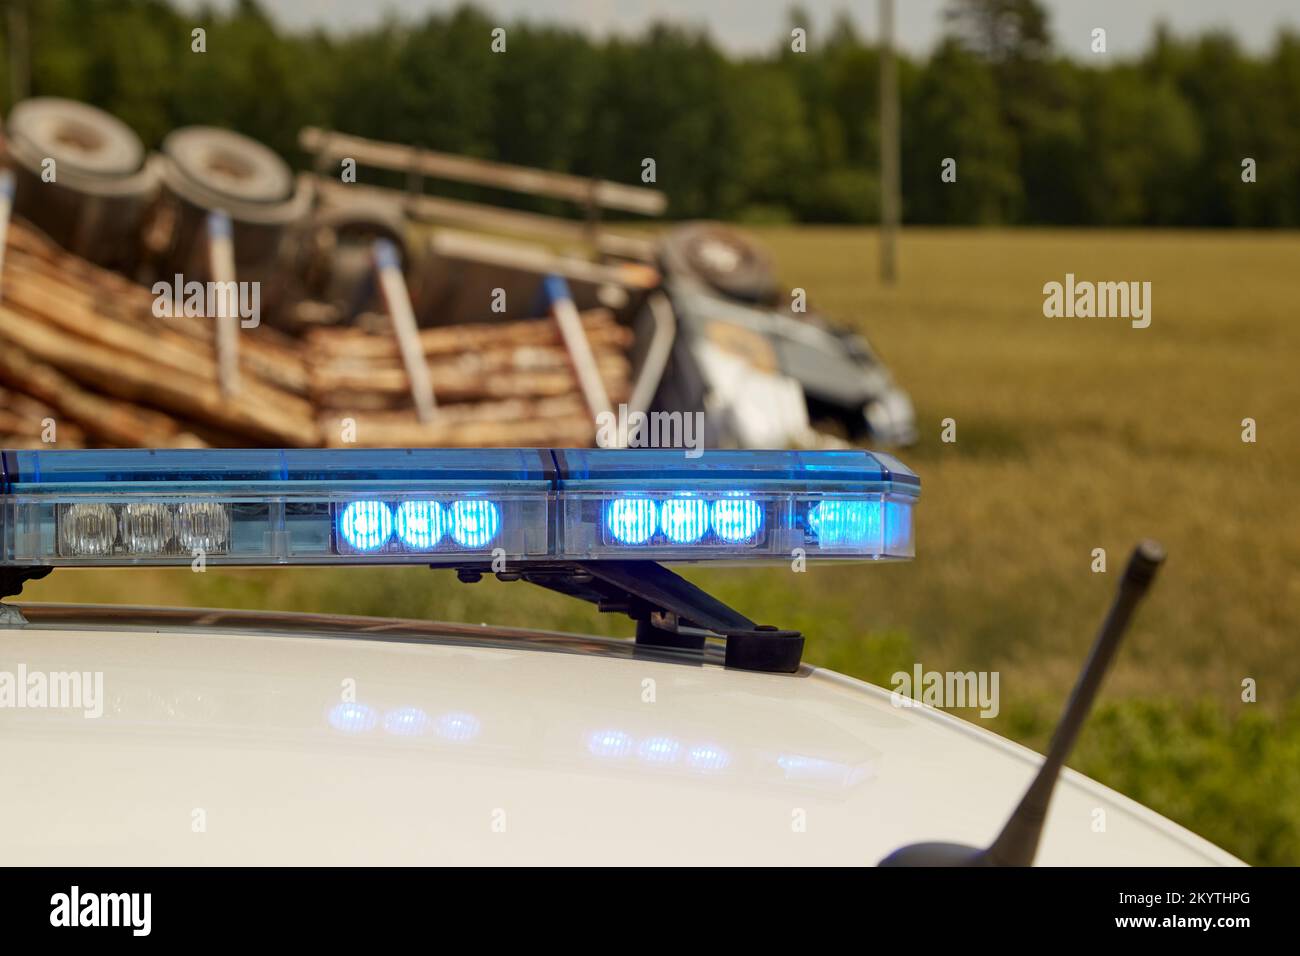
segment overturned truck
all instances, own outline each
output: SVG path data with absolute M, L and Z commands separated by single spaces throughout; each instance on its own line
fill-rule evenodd
M 7 119 L 4 158 L 13 178 L 13 212 L 0 288 L 1 437 L 7 447 L 44 441 L 36 423 L 52 418 L 66 424 L 60 443 L 110 445 L 591 445 L 600 422 L 662 411 L 703 421 L 707 447 L 823 447 L 861 441 L 896 446 L 914 439 L 911 405 L 867 342 L 814 314 L 791 311 L 767 255 L 739 232 L 705 222 L 628 234 L 605 227 L 603 215 L 659 216 L 667 203 L 655 190 L 470 158 L 309 128 L 299 138 L 315 166 L 297 175 L 266 147 L 230 131 L 196 126 L 174 131 L 151 156 L 125 124 L 85 104 L 40 98 L 18 104 Z M 230 304 L 186 319 L 186 287 L 240 288 L 255 282 L 257 317 Z M 581 211 L 580 220 L 513 208 L 503 194 Z M 428 193 L 425 180 L 456 184 L 458 199 Z

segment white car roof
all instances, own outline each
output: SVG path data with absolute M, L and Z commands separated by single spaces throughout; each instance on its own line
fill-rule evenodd
M 31 625 L 0 629 L 0 672 L 103 672 L 102 717 L 74 708 L 0 707 L 0 848 L 10 864 L 696 864 L 873 864 L 903 844 L 930 839 L 987 845 L 1017 802 L 1041 758 L 971 724 L 929 708 L 897 708 L 886 691 L 809 665 L 792 676 L 727 670 L 719 657 L 644 651 L 625 641 L 420 622 L 238 612 L 113 610 L 24 605 Z M 1239 862 L 1206 841 L 1086 778 L 1067 770 L 1057 790 L 1037 858 L 1038 864 L 1199 865 Z

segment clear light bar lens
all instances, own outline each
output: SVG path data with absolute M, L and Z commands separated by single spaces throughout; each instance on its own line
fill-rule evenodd
M 134 554 L 165 554 L 173 539 L 173 509 L 167 505 L 153 502 L 128 503 L 122 507 L 119 520 L 119 532 L 123 549 Z
M 111 554 L 117 541 L 117 513 L 113 506 L 105 503 L 80 503 L 65 506 L 60 510 L 59 539 L 61 553 L 67 555 L 99 556 Z
M 223 554 L 228 538 L 229 518 L 225 505 L 209 502 L 186 503 L 180 502 L 132 501 L 119 504 L 99 502 L 62 504 L 57 507 L 58 555 L 62 557 L 110 557 L 189 556 L 196 548 L 212 554 Z
M 174 525 L 177 542 L 183 552 L 188 553 L 199 551 L 211 554 L 224 552 L 229 546 L 230 520 L 228 509 L 223 505 L 215 502 L 186 502 L 177 505 Z

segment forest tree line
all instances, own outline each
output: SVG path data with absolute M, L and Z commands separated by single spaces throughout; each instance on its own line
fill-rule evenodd
M 672 217 L 870 223 L 879 215 L 878 113 L 879 49 L 842 16 L 821 32 L 807 25 L 806 52 L 798 52 L 790 31 L 810 21 L 796 6 L 766 54 L 729 55 L 703 30 L 658 23 L 631 37 L 596 38 L 569 27 L 497 20 L 472 6 L 341 34 L 286 31 L 254 0 L 194 14 L 155 0 L 4 0 L 26 7 L 28 93 L 77 98 L 109 110 L 134 128 L 151 148 L 176 126 L 223 125 L 259 139 L 302 167 L 296 132 L 306 124 L 492 159 L 640 183 L 644 157 L 655 159 L 656 186 L 667 193 Z M 904 219 L 911 223 L 1294 227 L 1300 224 L 1300 35 L 1282 32 L 1265 55 L 1249 55 L 1226 33 L 1181 38 L 1161 26 L 1140 57 L 1065 57 L 1051 45 L 1045 12 L 1035 0 L 953 0 L 945 14 L 944 38 L 927 57 L 899 56 Z M 12 104 L 11 43 L 1 44 L 3 104 Z M 956 183 L 940 178 L 945 158 L 956 159 Z M 1257 182 L 1242 183 L 1242 163 L 1253 159 Z M 492 51 L 492 30 L 504 28 L 505 52 Z M 193 29 L 205 30 L 203 54 L 192 51 Z

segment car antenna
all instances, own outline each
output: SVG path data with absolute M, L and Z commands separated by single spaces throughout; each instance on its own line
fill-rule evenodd
M 1061 770 L 1090 711 L 1098 689 L 1126 632 L 1132 613 L 1147 592 L 1166 555 L 1162 546 L 1153 540 L 1144 540 L 1135 547 L 1119 584 L 1117 593 L 1054 733 L 1046 757 L 1022 799 L 993 843 L 985 849 L 947 842 L 913 843 L 894 851 L 881 861 L 879 866 L 1027 866 L 1033 863 L 1055 785 Z

